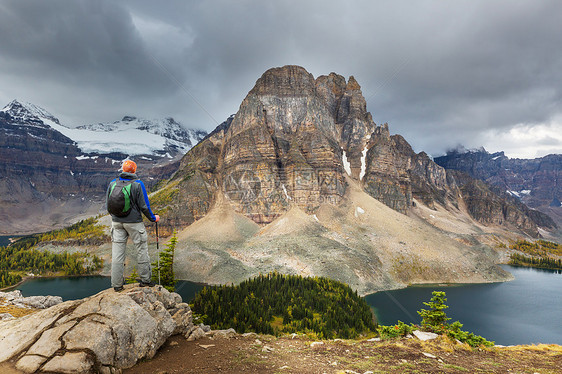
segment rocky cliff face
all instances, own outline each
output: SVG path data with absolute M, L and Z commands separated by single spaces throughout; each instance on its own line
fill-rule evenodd
M 377 127 L 369 113 L 359 85 L 353 77 L 347 79 L 334 73 L 316 79 L 302 67 L 287 66 L 268 70 L 257 82 L 242 103 L 238 112 L 185 156 L 171 184 L 181 198 L 168 207 L 175 223 L 189 223 L 205 215 L 219 193 L 225 196 L 237 212 L 262 225 L 268 224 L 295 206 L 309 214 L 315 214 L 323 204 L 339 205 L 347 192 L 348 178 L 361 184 L 364 191 L 393 209 L 408 215 L 416 200 L 434 210 L 437 206 L 456 209 L 468 204 L 468 213 L 480 223 L 501 225 L 505 223 L 534 236 L 538 235 L 536 221 L 518 207 L 491 191 L 485 195 L 502 202 L 489 207 L 493 212 L 478 211 L 473 201 L 487 201 L 473 188 L 461 189 L 454 175 L 431 160 L 424 152 L 416 154 L 404 138 L 398 135 L 391 136 L 387 124 Z
M 543 206 L 556 205 L 562 198 L 562 155 L 554 154 L 535 159 L 509 159 L 503 152 L 499 152 L 491 154 L 482 149 L 478 151 L 459 152 L 454 150 L 444 156 L 435 158 L 436 163 L 446 168 L 462 171 L 475 178 L 483 180 L 504 190 L 515 196 L 519 197 L 529 206 L 535 208 Z
M 188 197 L 185 201 L 189 215 L 194 217 L 194 205 L 199 205 L 198 216 L 204 215 L 216 191 L 222 191 L 238 211 L 260 224 L 267 224 L 285 212 L 294 204 L 308 213 L 314 213 L 322 203 L 339 204 L 346 190 L 345 173 L 359 179 L 364 163 L 367 141 L 375 126 L 368 112 L 358 84 L 352 77 L 347 83 L 344 78 L 334 73 L 316 79 L 302 68 L 294 65 L 268 70 L 258 81 L 241 105 L 237 114 L 185 156 L 175 180 L 188 176 L 187 181 L 180 182 L 186 187 L 195 191 L 195 202 Z
M 235 205 L 237 211 L 242 213 L 258 223 L 268 223 L 287 210 L 292 202 L 305 211 L 313 214 L 322 202 L 336 204 L 340 202 L 346 187 L 342 157 L 346 153 L 352 175 L 359 176 L 361 152 L 365 144 L 365 135 L 371 132 L 373 125 L 367 116 L 364 101 L 354 80 L 346 84 L 344 79 L 333 74 L 317 81 L 301 67 L 288 66 L 270 70 L 259 79 L 242 104 L 225 136 L 223 150 L 221 156 L 222 190 Z
M 516 204 L 518 200 L 524 203 L 529 207 L 551 214 L 558 224 L 562 223 L 562 208 L 560 202 L 562 198 L 562 155 L 550 155 L 535 159 L 509 159 L 503 152 L 489 153 L 483 149 L 476 151 L 468 151 L 464 152 L 452 151 L 444 156 L 435 158 L 436 163 L 448 169 L 452 169 L 464 172 L 474 178 L 482 180 L 496 187 L 496 193 L 500 195 L 508 194 L 518 199 L 509 199 Z M 551 219 L 536 211 L 521 207 L 521 210 L 527 210 L 526 214 L 530 214 L 534 222 L 543 227 L 551 227 L 555 226 Z
M 377 127 L 370 141 L 370 146 L 367 156 L 366 176 L 364 182 L 365 191 L 374 197 L 380 200 L 390 207 L 403 213 L 407 213 L 412 206 L 414 198 L 428 206 L 434 208 L 436 203 L 445 206 L 450 203 L 457 206 L 458 191 L 454 178 L 450 177 L 443 168 L 437 165 L 423 152 L 416 154 L 402 136 L 398 135 L 390 136 L 387 124 Z

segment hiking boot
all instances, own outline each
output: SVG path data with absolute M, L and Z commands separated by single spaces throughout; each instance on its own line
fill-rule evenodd
M 154 287 L 155 285 L 155 283 L 151 281 L 149 282 L 147 282 L 141 281 L 139 284 L 140 287 Z
M 116 292 L 120 292 L 120 291 L 124 290 L 124 286 L 120 286 L 118 287 L 114 287 L 114 291 Z

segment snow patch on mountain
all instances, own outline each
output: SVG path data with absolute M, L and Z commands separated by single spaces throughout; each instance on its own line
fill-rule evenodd
M 93 153 L 106 154 L 115 152 L 130 155 L 152 154 L 171 158 L 176 154 L 184 154 L 201 140 L 207 134 L 202 131 L 186 129 L 171 118 L 151 120 L 142 119 L 126 115 L 122 120 L 107 124 L 102 123 L 80 126 L 73 128 L 61 124 L 57 118 L 44 109 L 30 103 L 23 103 L 15 100 L 2 109 L 2 112 L 8 113 L 12 118 L 13 122 L 24 125 L 42 127 L 48 126 L 73 140 L 83 153 Z
M 530 195 L 531 191 L 532 190 L 525 190 L 517 191 L 507 190 L 506 192 L 511 195 L 518 198 L 522 198 L 523 196 Z

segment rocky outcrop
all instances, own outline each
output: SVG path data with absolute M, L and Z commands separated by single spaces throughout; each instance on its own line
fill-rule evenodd
M 173 334 L 185 334 L 193 329 L 191 311 L 188 304 L 183 303 L 180 296 L 159 286 L 142 288 L 129 285 L 119 294 L 111 289 L 82 300 L 67 301 L 25 317 L 0 323 L 0 362 L 11 360 L 18 370 L 25 372 L 90 373 L 94 372 L 111 373 L 130 367 L 140 360 L 153 357 L 160 346 Z
M 377 127 L 370 141 L 370 146 L 366 160 L 366 173 L 363 181 L 365 191 L 372 196 L 393 209 L 405 214 L 412 205 L 412 190 L 411 179 L 409 173 L 412 163 L 412 158 L 415 154 L 411 148 L 405 146 L 400 138 L 390 136 L 387 124 Z M 403 145 L 399 148 L 397 145 Z
M 390 136 L 388 124 L 377 127 L 370 140 L 370 146 L 367 156 L 366 175 L 364 179 L 364 185 L 365 191 L 390 207 L 403 213 L 407 213 L 412 205 L 414 198 L 431 208 L 435 208 L 435 204 L 446 206 L 450 204 L 458 207 L 458 190 L 455 180 L 441 167 L 433 162 L 425 152 L 416 154 L 404 138 L 399 135 Z
M 21 291 L 15 290 L 16 291 L 4 292 L 0 292 L 0 299 L 4 305 L 11 305 L 22 308 L 26 308 L 45 309 L 58 304 L 62 303 L 63 299 L 59 296 L 35 296 L 23 297 Z
M 345 191 L 340 145 L 336 141 L 338 132 L 335 121 L 324 100 L 317 92 L 314 78 L 302 68 L 293 66 L 267 70 L 245 99 L 225 135 L 221 156 L 221 188 L 235 206 L 236 210 L 260 224 L 269 223 L 289 208 L 291 200 L 304 210 L 312 212 L 324 201 L 338 203 Z

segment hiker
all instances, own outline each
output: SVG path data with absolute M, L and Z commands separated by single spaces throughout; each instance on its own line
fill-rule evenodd
M 141 212 L 152 222 L 158 222 L 160 218 L 151 211 L 148 196 L 144 184 L 136 175 L 137 164 L 133 161 L 128 159 L 123 162 L 120 175 L 109 184 L 106 196 L 106 207 L 112 218 L 111 236 L 112 240 L 112 256 L 111 285 L 117 292 L 123 290 L 124 278 L 124 264 L 127 240 L 130 236 L 136 252 L 141 287 L 153 287 L 150 259 L 148 254 L 147 235 Z

